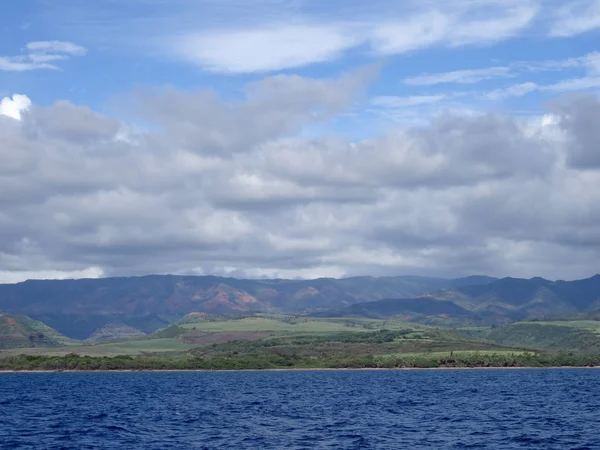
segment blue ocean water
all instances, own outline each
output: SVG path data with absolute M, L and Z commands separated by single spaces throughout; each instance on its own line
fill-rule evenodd
M 118 373 L 54 373 L 0 374 L 0 448 L 5 449 L 286 449 L 356 449 L 481 448 L 600 449 L 600 370 L 560 369 L 552 370 L 343 371 Z

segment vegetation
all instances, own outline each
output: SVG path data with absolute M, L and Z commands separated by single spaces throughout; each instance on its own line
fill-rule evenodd
M 562 365 L 573 366 L 595 365 L 595 355 L 600 355 L 600 322 L 588 319 L 574 320 L 519 322 L 504 326 L 473 326 L 453 328 L 421 325 L 398 318 L 376 319 L 361 317 L 310 317 L 299 315 L 281 315 L 261 313 L 212 315 L 200 313 L 188 315 L 176 323 L 143 337 L 98 343 L 56 341 L 51 345 L 41 346 L 23 345 L 30 348 L 6 348 L 0 351 L 0 367 L 9 370 L 110 370 L 167 369 L 171 370 L 202 369 L 210 370 L 225 369 L 382 367 L 509 367 Z M 19 323 L 42 323 L 21 318 Z M 9 320 L 10 330 L 14 331 L 14 321 Z M 125 328 L 115 326 L 121 333 Z
M 196 347 L 191 344 L 186 344 L 176 339 L 169 338 L 155 339 L 142 338 L 98 344 L 75 345 L 64 347 L 46 347 L 7 349 L 0 351 L 0 358 L 22 354 L 30 355 L 53 356 L 63 356 L 74 352 L 81 355 L 96 357 L 111 357 L 123 355 L 128 356 L 174 356 Z
M 43 323 L 22 315 L 16 315 L 0 313 L 0 349 L 15 348 L 40 347 L 49 347 L 64 346 L 73 344 L 74 342 Z
M 518 322 L 502 327 L 468 327 L 456 329 L 456 333 L 461 335 L 468 339 L 492 343 L 500 345 L 552 352 L 566 351 L 575 353 L 590 354 L 600 354 L 600 321 L 584 320 L 571 321 L 561 320 L 559 321 L 546 321 Z
M 243 280 L 210 276 L 160 276 L 109 278 L 93 280 L 40 280 L 0 286 L 0 311 L 24 313 L 73 339 L 84 340 L 92 338 L 103 341 L 151 333 L 175 323 L 181 326 L 213 331 L 223 322 L 232 321 L 247 325 L 245 332 L 254 331 L 264 325 L 244 319 L 255 310 L 327 318 L 366 318 L 388 320 L 401 318 L 406 322 L 445 327 L 506 325 L 513 322 L 571 315 L 579 320 L 598 318 L 593 311 L 600 308 L 600 275 L 584 280 L 565 282 L 544 280 L 540 278 L 526 279 L 475 277 L 453 280 L 417 277 L 356 277 L 347 279 L 285 280 Z M 294 328 L 304 332 L 335 332 L 341 329 L 315 330 L 322 323 L 308 321 L 296 323 Z M 267 331 L 289 331 L 277 318 Z
M 61 357 L 26 355 L 11 356 L 0 360 L 0 370 L 21 371 L 93 371 L 138 370 L 253 370 L 276 369 L 338 369 L 349 368 L 354 369 L 369 368 L 373 369 L 414 368 L 496 368 L 519 367 L 589 367 L 600 366 L 600 355 L 590 356 L 581 356 L 563 353 L 552 355 L 526 353 L 518 354 L 465 354 L 455 355 L 450 353 L 445 356 L 413 356 L 391 357 L 357 356 L 347 357 L 311 358 L 275 355 L 264 355 L 216 356 L 208 358 L 189 356 L 180 358 L 138 357 L 125 356 L 107 357 L 93 357 L 71 354 Z

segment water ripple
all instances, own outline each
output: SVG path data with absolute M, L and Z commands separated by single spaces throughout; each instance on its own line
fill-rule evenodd
M 181 373 L 64 373 L 0 374 L 0 449 L 122 449 L 245 449 L 435 449 L 493 448 L 600 449 L 600 370 L 474 370 L 470 371 L 353 371 Z

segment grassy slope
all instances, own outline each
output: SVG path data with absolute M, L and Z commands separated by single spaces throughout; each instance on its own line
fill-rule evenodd
M 464 334 L 472 338 L 484 339 L 502 345 L 554 352 L 564 351 L 585 354 L 600 354 L 600 322 L 592 321 L 545 321 L 541 322 L 518 322 L 507 326 L 490 329 L 481 328 L 463 329 Z
M 105 356 L 113 356 L 126 355 L 130 356 L 149 355 L 164 355 L 180 353 L 194 348 L 194 345 L 188 345 L 180 342 L 176 339 L 172 338 L 165 338 L 161 339 L 136 339 L 124 341 L 93 345 L 75 345 L 66 347 L 48 348 L 23 348 L 6 350 L 2 353 L 7 356 L 18 354 L 35 355 L 58 356 L 64 356 L 71 353 L 96 357 Z
M 332 318 L 327 319 L 261 314 L 254 317 L 247 317 L 234 320 L 209 321 L 200 316 L 197 323 L 190 323 L 189 317 L 179 325 L 171 326 L 148 337 L 93 345 L 83 345 L 49 349 L 15 349 L 5 354 L 24 353 L 28 354 L 63 355 L 74 352 L 79 354 L 93 356 L 138 355 L 158 354 L 176 356 L 194 348 L 197 354 L 214 355 L 233 353 L 241 354 L 300 354 L 306 356 L 341 355 L 380 355 L 429 353 L 459 351 L 501 351 L 505 349 L 491 343 L 473 342 L 451 333 L 398 320 L 387 320 Z M 378 342 L 377 330 L 388 330 L 393 339 Z
M 346 331 L 358 332 L 382 329 L 396 329 L 405 328 L 410 325 L 403 321 L 395 320 L 352 319 L 340 318 L 329 318 L 325 319 L 269 314 L 260 314 L 256 316 L 233 320 L 226 320 L 215 322 L 202 321 L 195 323 L 185 322 L 180 325 L 182 328 L 216 332 L 279 332 L 302 333 L 332 333 Z
M 43 323 L 22 315 L 16 315 L 0 313 L 0 349 L 12 348 L 37 347 L 53 347 L 71 345 L 76 342 L 64 336 L 52 328 Z
M 62 337 L 57 348 L 41 347 L 3 351 L 5 355 L 18 353 L 52 355 L 65 355 L 73 352 L 89 356 L 148 355 L 181 356 L 193 349 L 193 354 L 205 357 L 229 355 L 261 355 L 267 357 L 282 355 L 312 358 L 373 355 L 384 357 L 403 355 L 426 355 L 430 356 L 479 354 L 483 355 L 494 354 L 498 355 L 517 354 L 524 350 L 557 352 L 562 351 L 589 354 L 600 354 L 600 321 L 587 320 L 569 321 L 521 322 L 498 328 L 466 327 L 453 330 L 420 325 L 400 320 L 388 320 L 344 318 L 309 318 L 285 315 L 259 314 L 255 316 L 210 321 L 204 316 L 197 317 L 197 323 L 188 318 L 178 325 L 174 325 L 147 337 L 93 345 L 76 345 Z M 49 328 L 28 318 L 27 323 L 48 332 Z M 379 330 L 388 330 L 379 335 Z

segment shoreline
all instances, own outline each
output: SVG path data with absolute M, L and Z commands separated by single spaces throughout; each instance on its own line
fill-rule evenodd
M 555 370 L 578 369 L 600 369 L 600 366 L 552 366 L 546 367 L 524 366 L 518 367 L 443 367 L 421 368 L 416 367 L 384 368 L 284 368 L 262 369 L 226 369 L 220 370 L 198 369 L 181 370 L 161 369 L 151 369 L 129 370 L 125 369 L 111 370 L 62 370 L 58 369 L 46 370 L 0 370 L 0 374 L 22 373 L 26 374 L 37 373 L 181 373 L 190 372 L 205 373 L 228 372 L 287 372 L 310 371 L 429 371 L 452 370 Z

